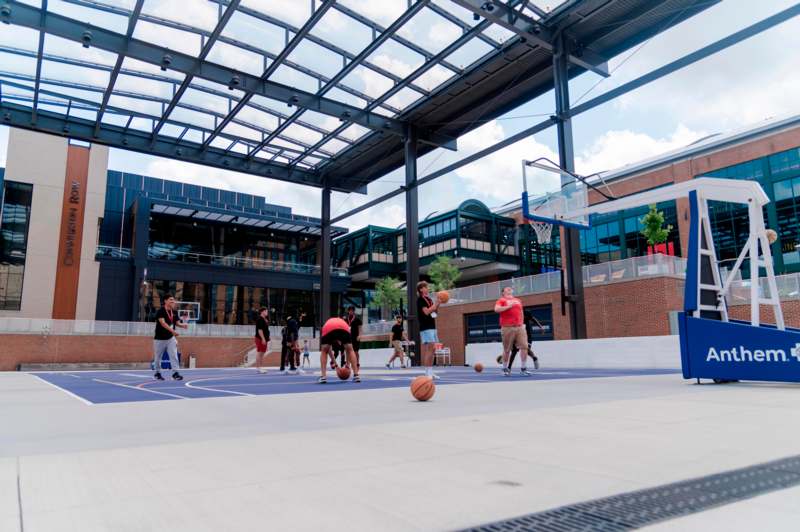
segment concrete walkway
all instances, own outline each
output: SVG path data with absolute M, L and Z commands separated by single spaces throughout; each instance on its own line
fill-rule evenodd
M 0 377 L 0 531 L 123 531 L 352 530 L 453 530 L 594 498 L 712 473 L 800 453 L 800 416 L 796 407 L 800 386 L 766 384 L 694 385 L 675 375 L 442 386 L 430 403 L 415 403 L 404 388 L 139 403 L 86 405 L 29 375 L 9 372 Z M 800 517 L 799 490 L 792 489 L 657 525 L 665 530 L 796 530 Z

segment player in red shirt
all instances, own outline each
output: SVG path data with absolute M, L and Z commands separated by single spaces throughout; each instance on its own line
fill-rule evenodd
M 353 382 L 361 382 L 359 374 L 359 369 L 355 353 L 353 349 L 353 343 L 350 325 L 344 320 L 340 318 L 330 318 L 322 327 L 320 342 L 321 346 L 320 360 L 321 370 L 321 375 L 318 382 L 322 384 L 328 383 L 326 378 L 328 358 L 332 352 L 332 344 L 337 343 L 343 345 L 350 367 L 353 372 Z
M 505 376 L 510 376 L 509 356 L 512 346 L 516 345 L 519 350 L 526 354 L 528 347 L 527 336 L 524 324 L 522 302 L 513 296 L 513 288 L 509 286 L 502 289 L 502 297 L 497 300 L 494 309 L 499 315 L 503 348 L 503 372 Z M 523 355 L 521 374 L 527 376 L 531 375 L 526 366 L 527 357 Z

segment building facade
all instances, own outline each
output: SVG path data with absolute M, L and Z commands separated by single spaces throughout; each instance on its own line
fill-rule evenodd
M 289 316 L 305 314 L 303 325 L 316 326 L 319 284 L 318 250 L 320 239 L 319 219 L 293 214 L 291 208 L 267 203 L 263 197 L 108 170 L 108 150 L 100 145 L 75 144 L 64 138 L 11 128 L 6 168 L 0 171 L 0 317 L 13 317 L 129 321 L 152 320 L 165 292 L 174 293 L 189 316 L 201 323 L 252 324 L 257 308 L 268 307 L 275 325 Z M 347 270 L 334 268 L 332 282 L 334 306 L 342 304 L 338 296 L 351 284 Z M 335 226 L 333 236 L 343 235 L 347 230 Z

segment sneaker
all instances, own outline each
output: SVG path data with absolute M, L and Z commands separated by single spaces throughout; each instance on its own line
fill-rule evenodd
M 267 374 L 268 370 L 265 368 L 259 368 L 258 371 L 259 374 Z
M 354 383 L 360 383 L 361 381 L 361 379 L 359 375 L 357 374 L 355 374 L 352 379 Z
M 510 377 L 511 375 L 511 370 L 508 368 L 503 368 L 503 375 L 507 377 Z
M 534 367 L 537 371 L 540 367 L 539 361 L 538 357 L 534 357 Z
M 497 364 L 502 364 L 502 355 L 498 355 L 496 359 Z
M 528 368 L 522 368 L 520 374 L 523 376 L 530 376 L 533 374 L 526 369 Z
M 284 375 L 288 375 L 289 373 L 289 371 L 285 369 L 281 370 L 280 373 Z
M 390 364 L 387 363 L 385 366 L 387 369 L 392 369 L 390 365 Z
M 434 380 L 440 380 L 441 378 L 440 376 L 434 373 L 431 373 L 430 377 Z
M 156 372 L 154 375 L 154 378 L 161 381 L 165 380 L 163 376 L 162 376 L 160 372 Z
M 305 371 L 301 368 L 297 368 L 296 373 L 296 374 L 303 375 L 305 374 Z
M 183 380 L 183 376 L 179 374 L 179 372 L 175 371 L 172 375 L 173 380 L 179 380 L 177 381 Z
M 318 384 L 326 384 L 327 382 L 327 378 L 324 376 L 320 376 L 318 380 Z

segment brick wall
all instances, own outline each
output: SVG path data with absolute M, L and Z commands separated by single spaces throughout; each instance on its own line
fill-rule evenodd
M 4 371 L 15 370 L 20 363 L 137 363 L 146 362 L 152 359 L 152 338 L 144 336 L 113 336 L 9 334 L 3 336 L 3 349 L 0 358 L 0 370 Z M 197 367 L 227 367 L 239 365 L 243 362 L 243 350 L 253 346 L 253 340 L 249 338 L 217 338 L 184 336 L 179 339 L 179 348 L 183 358 L 182 363 L 187 366 L 189 355 L 196 357 Z
M 659 277 L 621 282 L 586 288 L 585 292 L 588 334 L 590 338 L 665 335 L 669 334 L 669 311 L 682 309 L 683 281 L 679 279 Z M 440 341 L 451 348 L 454 364 L 463 364 L 465 349 L 465 314 L 492 311 L 495 300 L 458 305 L 446 306 L 440 309 L 437 324 Z M 555 340 L 563 340 L 571 338 L 569 318 L 561 315 L 560 291 L 519 297 L 525 306 L 551 305 L 553 313 L 553 332 Z
M 786 301 L 782 301 L 781 306 L 783 311 L 785 324 L 787 327 L 800 328 L 800 300 L 790 300 Z M 731 306 L 728 310 L 730 319 L 734 319 L 750 321 L 750 304 Z M 774 324 L 775 322 L 774 313 L 771 307 L 761 306 L 760 311 L 760 319 L 761 323 Z

